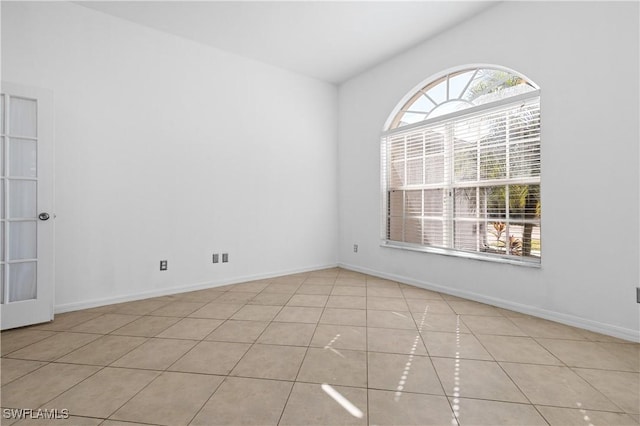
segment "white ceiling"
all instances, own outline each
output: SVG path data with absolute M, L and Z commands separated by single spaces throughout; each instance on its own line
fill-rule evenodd
M 246 1 L 85 1 L 78 3 L 114 16 L 299 73 L 333 83 L 339 83 L 425 40 L 495 4 L 491 1 Z

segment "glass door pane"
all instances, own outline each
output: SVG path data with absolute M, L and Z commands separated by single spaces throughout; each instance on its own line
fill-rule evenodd
M 37 118 L 36 109 L 37 105 L 35 100 L 12 97 L 10 99 L 10 113 L 9 134 L 12 136 L 36 137 L 37 133 Z
M 9 265 L 9 302 L 13 302 L 34 299 L 37 297 L 36 268 L 37 262 L 26 262 L 24 263 L 14 263 Z
M 0 235 L 2 240 L 1 260 L 3 277 L 2 303 L 7 303 L 37 299 L 37 278 L 38 258 L 37 242 L 38 224 L 37 218 L 38 172 L 37 105 L 36 100 L 17 97 L 7 96 L 1 120 L 4 124 L 1 149 L 3 165 L 2 170 L 2 209 L 4 214 L 6 207 L 7 218 L 3 215 Z

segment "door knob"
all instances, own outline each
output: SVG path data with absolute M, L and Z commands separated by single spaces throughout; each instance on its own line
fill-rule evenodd
M 45 221 L 49 219 L 50 217 L 50 215 L 48 213 L 44 212 L 42 213 L 40 213 L 38 217 L 39 217 L 40 220 Z

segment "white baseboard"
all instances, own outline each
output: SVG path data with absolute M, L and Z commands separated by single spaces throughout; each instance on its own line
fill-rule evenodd
M 57 305 L 53 308 L 56 314 L 120 303 L 139 300 L 156 297 L 193 291 L 257 280 L 266 279 L 299 273 L 303 273 L 317 270 L 337 267 L 337 263 L 325 265 L 318 265 L 302 268 L 278 271 L 261 274 L 250 275 L 192 284 L 184 286 L 167 288 L 129 294 L 125 295 Z
M 443 293 L 487 304 L 525 314 L 530 315 L 595 332 L 630 341 L 635 342 L 640 342 L 640 331 L 616 326 L 562 313 L 531 306 L 502 299 L 487 296 L 480 294 L 448 287 L 399 275 L 387 273 L 371 269 L 343 263 L 337 265 L 342 268 L 394 281 L 412 285 L 418 287 Z

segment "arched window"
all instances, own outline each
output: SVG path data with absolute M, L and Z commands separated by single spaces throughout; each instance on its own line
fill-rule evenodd
M 504 260 L 518 263 L 539 264 L 541 253 L 540 223 L 541 219 L 540 186 L 540 90 L 534 83 L 516 72 L 498 67 L 473 67 L 446 73 L 422 85 L 417 91 L 408 94 L 391 115 L 382 137 L 383 245 L 485 259 Z

